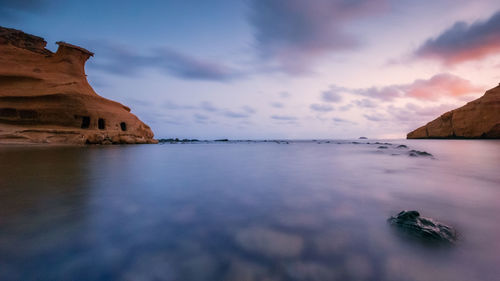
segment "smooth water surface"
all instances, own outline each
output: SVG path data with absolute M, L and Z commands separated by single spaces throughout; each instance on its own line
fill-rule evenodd
M 283 144 L 258 142 L 76 147 L 10 146 L 0 147 L 0 280 L 238 280 L 500 280 L 500 141 L 399 140 L 391 142 L 385 150 L 373 144 L 344 142 L 294 142 Z M 404 209 L 418 209 L 421 214 L 455 227 L 459 233 L 459 242 L 451 247 L 434 247 L 401 237 L 386 222 L 387 218 Z M 433 154 L 434 158 L 408 156 L 408 149 L 424 150 Z M 395 148 L 404 143 L 410 148 Z

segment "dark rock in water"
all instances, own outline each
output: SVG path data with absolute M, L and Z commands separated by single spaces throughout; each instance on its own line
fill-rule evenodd
M 217 142 L 227 142 L 230 140 L 226 139 L 217 139 L 213 141 Z
M 388 147 L 386 146 L 379 146 L 378 149 L 388 149 Z
M 404 149 L 402 148 L 406 149 L 409 147 L 405 145 L 400 145 L 396 147 L 402 149 Z
M 449 244 L 454 243 L 457 239 L 456 231 L 451 227 L 445 225 L 428 218 L 421 217 L 418 211 L 405 211 L 400 212 L 396 217 L 391 217 L 387 220 L 391 225 L 398 228 L 398 229 L 411 236 L 426 242 L 448 243 Z
M 420 156 L 429 157 L 433 157 L 433 155 L 427 152 L 423 151 L 412 150 L 409 152 L 409 156 L 414 157 Z
M 358 142 L 354 142 L 356 141 L 352 142 L 352 144 L 361 144 Z
M 366 137 L 359 137 L 359 139 L 369 139 Z

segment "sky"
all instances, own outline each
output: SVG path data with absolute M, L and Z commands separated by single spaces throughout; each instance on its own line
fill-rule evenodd
M 483 95 L 485 90 L 495 87 L 500 81 L 500 6 L 497 0 L 219 0 L 108 1 L 22 0 L 0 0 L 0 26 L 15 28 L 45 38 L 49 50 L 56 51 L 56 41 L 63 41 L 81 46 L 96 54 L 85 64 L 89 82 L 101 96 L 118 101 L 130 107 L 135 114 L 152 128 L 157 138 L 242 139 L 347 139 L 362 136 L 373 138 L 404 138 L 407 133 L 443 114 Z

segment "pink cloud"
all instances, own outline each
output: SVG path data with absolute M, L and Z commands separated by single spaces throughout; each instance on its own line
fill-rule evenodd
M 464 22 L 458 22 L 435 38 L 428 39 L 424 44 L 417 49 L 415 56 L 420 58 L 435 59 L 440 61 L 447 65 L 454 65 L 468 61 L 479 60 L 492 55 L 500 54 L 500 12 L 498 12 L 485 21 L 478 21 L 470 25 Z
M 444 73 L 446 74 L 438 74 L 427 80 L 421 79 L 417 80 L 409 85 L 400 87 L 405 93 L 405 97 L 410 97 L 422 100 L 436 100 L 442 97 L 458 97 L 478 92 L 482 92 L 484 88 L 472 84 L 470 81 L 454 75 Z
M 355 94 L 373 98 L 385 101 L 390 101 L 399 98 L 412 98 L 420 100 L 434 101 L 444 97 L 451 97 L 458 98 L 466 95 L 484 92 L 485 88 L 480 86 L 475 85 L 471 82 L 456 75 L 445 73 L 440 73 L 428 79 L 420 79 L 408 84 L 395 84 L 382 87 L 376 87 L 353 89 L 343 88 L 343 91 Z

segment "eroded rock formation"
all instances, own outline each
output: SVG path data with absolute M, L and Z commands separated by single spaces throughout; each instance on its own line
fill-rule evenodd
M 500 138 L 500 85 L 489 90 L 481 97 L 457 109 L 448 112 L 442 115 L 438 118 L 423 126 L 407 134 L 407 139 L 432 138 L 479 138 L 496 139 Z
M 421 217 L 419 211 L 405 211 L 400 212 L 396 217 L 392 216 L 387 221 L 393 226 L 398 228 L 398 229 L 411 236 L 426 242 L 449 243 L 454 243 L 457 239 L 457 235 L 456 230 L 451 227 L 435 221 L 429 218 Z
M 150 128 L 131 113 L 129 108 L 117 102 L 99 96 L 88 83 L 84 70 L 85 63 L 93 54 L 86 49 L 63 42 L 56 42 L 59 46 L 56 54 L 45 48 L 47 42 L 42 38 L 27 34 L 18 30 L 0 27 L 0 143 L 58 143 L 81 144 L 142 143 L 154 143 L 153 134 Z

